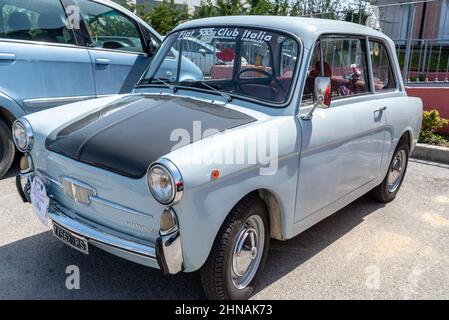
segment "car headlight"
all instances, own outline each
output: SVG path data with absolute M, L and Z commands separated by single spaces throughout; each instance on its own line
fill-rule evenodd
M 147 174 L 147 180 L 150 192 L 156 200 L 162 204 L 167 205 L 175 204 L 181 200 L 183 192 L 183 182 L 181 174 L 175 165 L 170 161 L 166 159 L 160 159 L 159 161 L 151 165 Z
M 13 135 L 14 142 L 18 150 L 25 153 L 31 151 L 33 145 L 34 137 L 32 127 L 26 119 L 21 119 L 14 122 L 12 131 Z

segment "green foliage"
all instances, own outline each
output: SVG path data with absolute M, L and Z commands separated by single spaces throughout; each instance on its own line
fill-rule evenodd
M 436 131 L 444 127 L 449 124 L 449 120 L 440 117 L 438 110 L 434 110 L 428 111 L 424 111 L 423 114 L 422 127 L 421 132 L 419 138 L 419 143 L 426 143 L 440 145 L 449 145 L 449 141 L 442 136 L 437 134 Z
M 273 0 L 271 8 L 269 12 L 270 15 L 276 15 L 285 16 L 289 14 L 289 8 L 290 10 L 289 1 L 287 0 Z
M 270 11 L 272 7 L 272 2 L 268 0 L 250 0 L 247 2 L 249 6 L 249 9 L 247 13 L 251 15 L 267 15 Z
M 128 0 L 124 3 L 124 7 L 138 15 L 143 20 L 146 22 L 162 35 L 166 34 L 176 27 L 177 25 L 190 19 L 191 18 L 186 5 L 179 5 L 174 3 L 174 0 L 165 0 L 153 6 L 145 3 L 137 5 Z
M 212 1 L 210 0 L 204 0 L 203 2 L 202 0 L 201 6 L 198 8 L 197 9 L 193 16 L 194 19 L 206 17 L 217 16 L 218 14 L 217 10 Z
M 440 117 L 439 111 L 434 109 L 430 111 L 424 111 L 423 114 L 422 129 L 423 131 L 427 131 L 434 132 L 444 127 L 449 124 L 449 120 Z
M 156 5 L 150 12 L 150 25 L 157 30 L 160 34 L 166 34 L 179 24 L 188 20 L 190 17 L 187 6 L 181 5 L 176 5 L 173 0 L 165 0 L 160 4 Z
M 243 2 L 239 0 L 216 0 L 216 2 L 215 7 L 218 12 L 218 15 L 222 16 L 233 15 L 241 15 L 246 14 L 246 9 Z
M 203 0 L 200 7 L 195 13 L 193 18 L 201 18 L 213 16 L 238 15 L 268 15 L 291 16 L 310 15 L 318 13 L 322 13 L 331 12 L 339 9 L 341 5 L 338 0 L 308 0 L 310 1 L 297 0 L 218 0 L 214 2 L 210 0 Z M 335 18 L 335 13 L 330 13 L 319 17 Z

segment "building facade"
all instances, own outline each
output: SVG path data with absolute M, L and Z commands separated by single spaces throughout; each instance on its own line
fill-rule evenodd
M 449 39 L 449 0 L 439 0 L 418 2 L 414 0 L 399 1 L 397 0 L 376 0 L 371 3 L 379 7 L 380 15 L 380 23 L 382 31 L 394 39 L 406 39 L 408 36 L 408 29 L 411 24 L 411 19 L 414 19 L 413 24 L 414 25 L 412 39 Z M 417 6 L 414 11 L 413 6 Z

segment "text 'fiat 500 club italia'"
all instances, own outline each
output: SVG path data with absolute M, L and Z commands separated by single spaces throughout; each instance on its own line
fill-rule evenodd
M 281 240 L 290 239 L 368 192 L 381 202 L 390 202 L 397 195 L 405 174 L 409 156 L 417 141 L 421 122 L 422 102 L 406 95 L 392 41 L 380 32 L 350 23 L 294 17 L 209 17 L 182 24 L 167 36 L 152 63 L 131 94 L 113 96 L 60 107 L 21 118 L 12 126 L 16 146 L 25 154 L 21 161 L 21 173 L 17 178 L 18 189 L 24 201 L 30 202 L 41 221 L 52 226 L 54 235 L 68 245 L 86 254 L 94 246 L 126 259 L 173 274 L 200 270 L 202 283 L 207 297 L 214 299 L 247 299 L 253 292 L 267 255 L 270 238 Z M 183 64 L 194 62 L 202 75 L 183 76 Z M 173 68 L 166 68 L 166 61 L 174 59 Z

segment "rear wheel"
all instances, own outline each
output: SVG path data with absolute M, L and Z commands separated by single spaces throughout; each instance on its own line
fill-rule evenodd
M 396 149 L 390 164 L 389 169 L 382 183 L 378 186 L 372 191 L 374 198 L 380 202 L 386 203 L 394 200 L 402 184 L 407 168 L 410 150 L 408 143 L 404 141 L 401 141 Z
M 265 262 L 268 250 L 270 234 L 269 229 L 268 213 L 264 202 L 256 195 L 250 195 L 244 199 L 233 209 L 221 228 L 218 234 L 208 259 L 203 267 L 201 271 L 201 280 L 206 296 L 210 299 L 229 299 L 238 300 L 247 299 L 253 294 L 258 276 Z
M 0 179 L 7 173 L 11 166 L 13 162 L 15 154 L 15 147 L 12 138 L 11 130 L 5 122 L 0 119 Z

